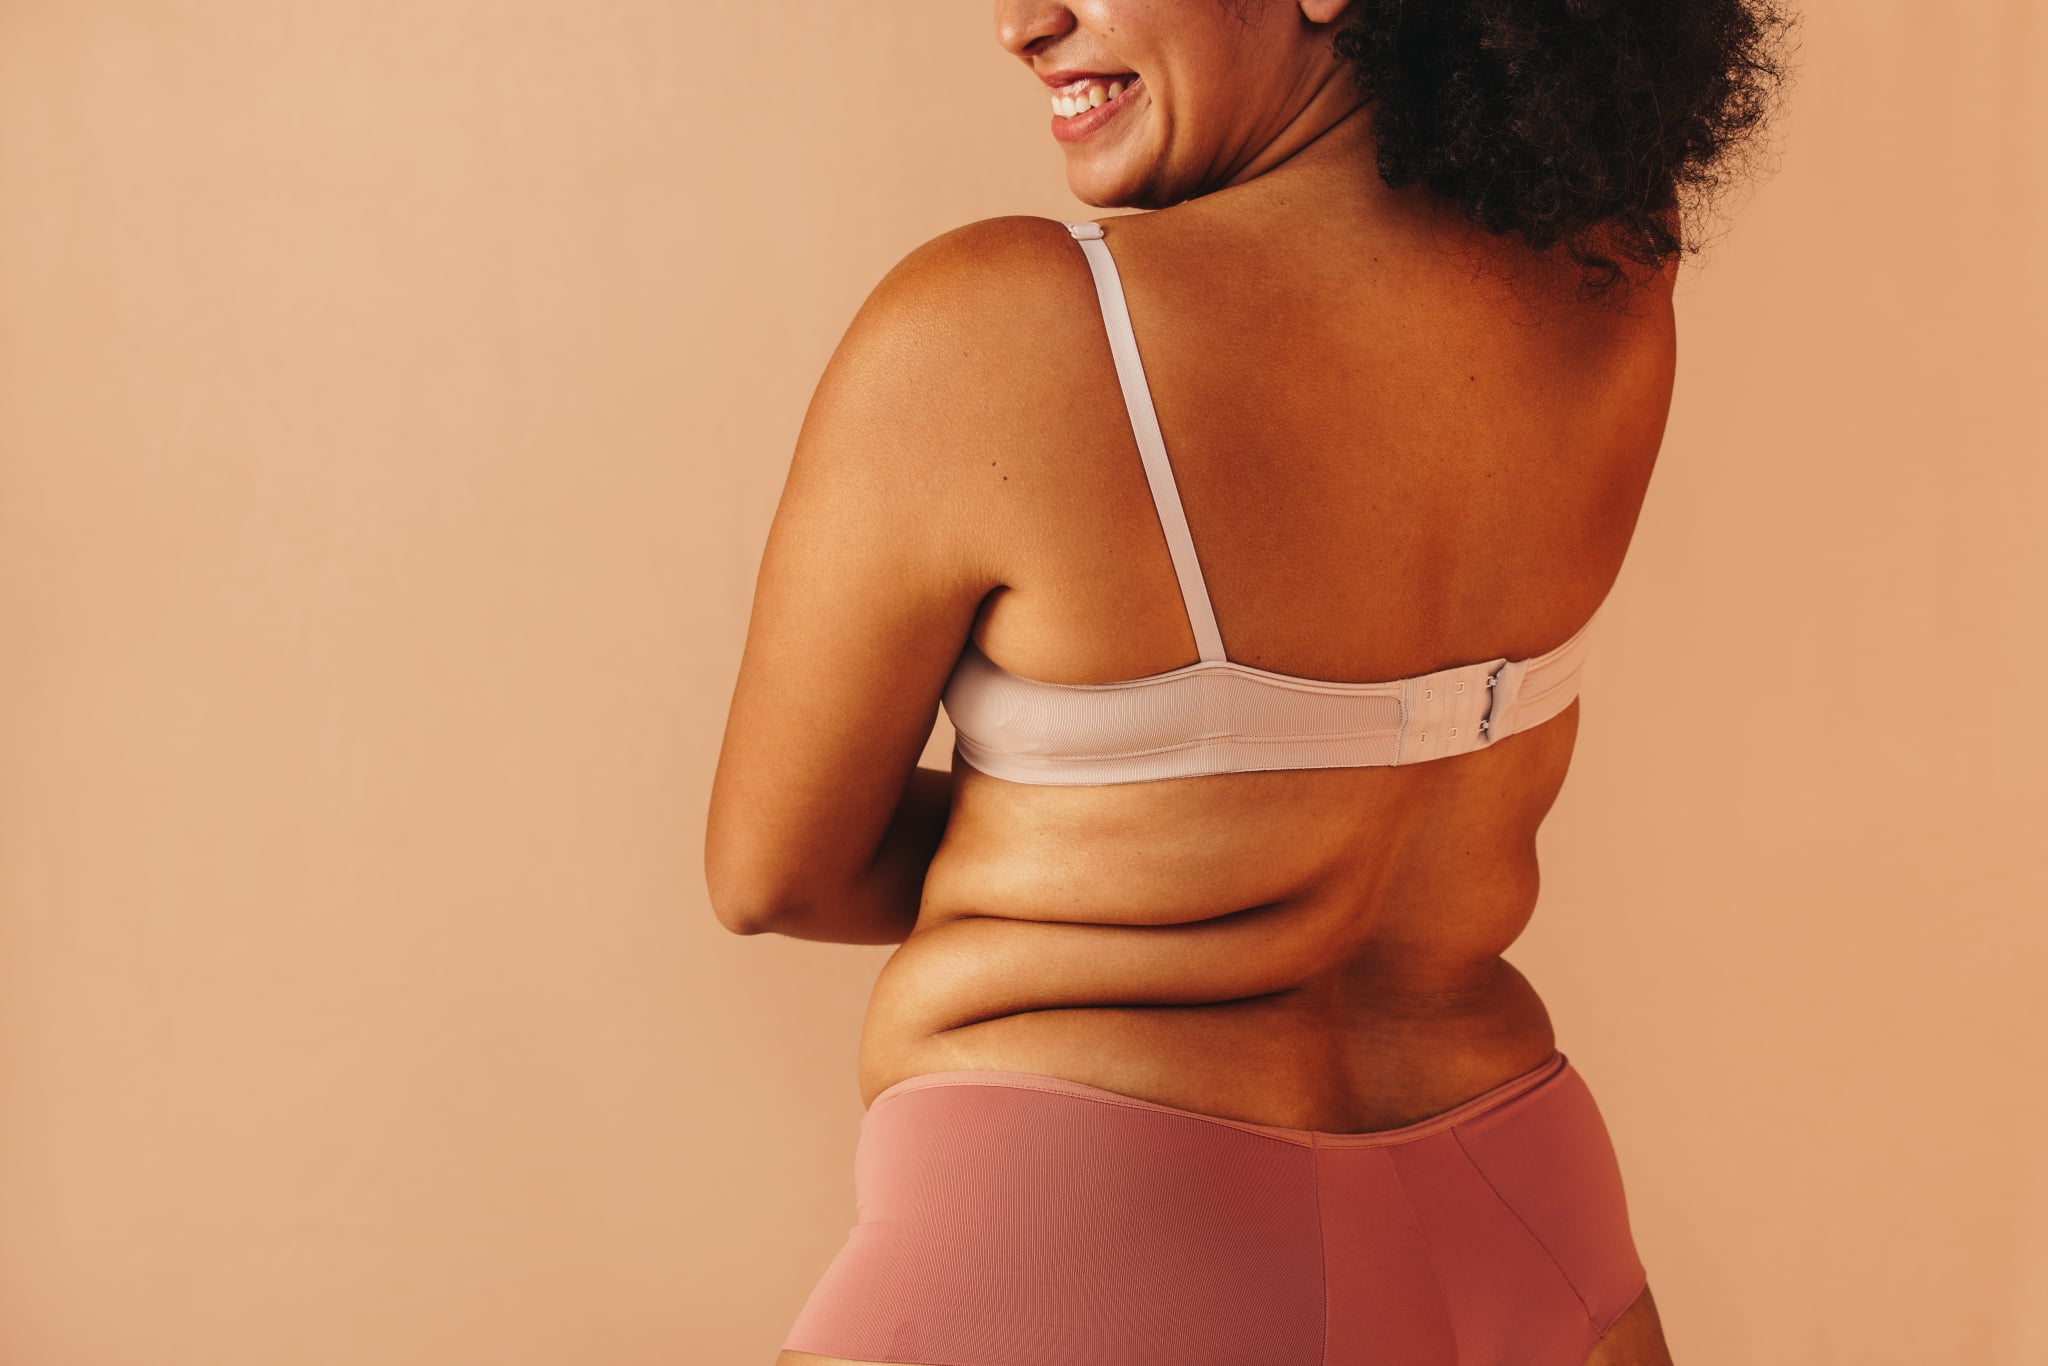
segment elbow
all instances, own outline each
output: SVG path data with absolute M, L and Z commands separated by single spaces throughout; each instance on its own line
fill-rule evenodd
M 712 905 L 714 916 L 722 927 L 730 933 L 738 935 L 753 935 L 770 932 L 773 928 L 772 920 L 756 911 L 736 909 L 728 902 L 714 898 Z
M 759 868 L 759 860 L 746 860 L 707 842 L 704 867 L 705 883 L 712 913 L 722 928 L 736 935 L 754 935 L 777 932 L 795 919 L 797 900 L 792 890 L 780 880 L 765 875 Z
M 707 862 L 706 883 L 713 915 L 724 930 L 737 935 L 754 935 L 773 932 L 788 914 L 779 899 L 738 878 L 723 876 L 715 864 Z
M 777 897 L 771 884 L 760 875 L 761 856 L 758 848 L 751 848 L 731 821 L 725 819 L 715 796 L 706 821 L 701 849 L 704 882 L 712 915 L 723 929 L 739 936 L 771 932 L 777 917 Z
M 736 935 L 749 936 L 776 931 L 782 917 L 770 907 L 758 902 L 740 901 L 714 894 L 711 902 L 714 916 L 724 930 Z

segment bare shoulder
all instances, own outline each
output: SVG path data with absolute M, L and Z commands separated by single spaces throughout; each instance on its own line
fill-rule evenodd
M 874 286 L 846 331 L 826 377 L 857 386 L 869 396 L 868 407 L 889 409 L 892 429 L 913 426 L 920 439 L 967 455 L 1037 415 L 1073 369 L 1071 340 L 1078 307 L 1093 294 L 1086 262 L 1059 220 L 1015 215 L 980 220 L 949 230 L 911 249 Z
M 894 327 L 952 342 L 975 336 L 981 343 L 970 355 L 1028 334 L 1019 327 L 1039 311 L 1052 312 L 1075 280 L 1087 280 L 1086 264 L 1064 226 L 1058 220 L 1026 215 L 1010 215 L 978 220 L 947 231 L 910 250 L 878 283 L 861 310 L 863 319 L 875 313 Z
M 1085 259 L 1059 220 L 1017 215 L 980 220 L 948 230 L 908 251 L 870 290 L 829 362 L 806 417 L 800 451 L 843 467 L 842 483 L 888 488 L 900 523 L 930 546 L 950 545 L 977 576 L 1004 582 L 1020 545 L 1028 545 L 1056 513 L 1061 491 L 1070 485 L 1078 418 L 1073 394 L 1094 354 L 1075 342 L 1077 324 L 1093 316 L 1092 287 Z
M 1088 289 L 1086 268 L 1058 220 L 1018 215 L 979 220 L 945 232 L 911 249 L 874 285 L 846 329 L 822 376 L 805 423 L 808 434 L 842 452 L 859 448 L 870 464 L 919 475 L 987 469 L 986 453 L 1047 400 L 1078 291 Z
M 1022 458 L 1028 435 L 1049 426 L 1061 410 L 1070 384 L 1092 357 L 1075 345 L 1076 326 L 1094 318 L 1093 287 L 1085 257 L 1058 219 L 1013 215 L 979 220 L 949 230 L 911 249 L 876 284 L 850 326 L 833 365 L 859 371 L 875 402 L 897 412 L 896 427 L 909 422 L 934 452 L 949 451 L 963 457 L 1001 452 Z

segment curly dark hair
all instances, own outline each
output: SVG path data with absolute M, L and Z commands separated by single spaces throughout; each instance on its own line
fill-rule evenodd
M 1539 253 L 1561 248 L 1579 269 L 1582 299 L 1626 297 L 1631 283 L 1622 261 L 1659 271 L 1676 256 L 1700 250 L 1696 213 L 1731 179 L 1730 166 L 1766 123 L 1787 76 L 1780 40 L 1798 24 L 1770 0 L 1359 0 L 1334 39 L 1334 54 L 1349 62 L 1374 119 L 1378 171 L 1390 188 L 1419 183 L 1455 202 L 1469 219 L 1494 235 L 1516 235 Z

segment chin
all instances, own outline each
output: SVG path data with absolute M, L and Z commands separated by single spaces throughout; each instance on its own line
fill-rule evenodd
M 1122 159 L 1105 159 L 1104 163 L 1077 157 L 1068 166 L 1067 184 L 1074 197 L 1090 207 L 1102 209 L 1141 209 L 1159 207 L 1148 178 L 1140 171 L 1123 164 Z

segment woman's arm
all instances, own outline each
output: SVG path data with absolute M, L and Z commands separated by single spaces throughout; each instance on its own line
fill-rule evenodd
M 847 944 L 892 944 L 905 940 L 916 922 L 925 876 L 946 826 L 953 784 L 952 772 L 921 767 L 914 770 L 875 858 L 866 873 L 850 887 L 819 904 L 787 906 L 771 925 L 774 932 L 796 938 Z
M 704 848 L 713 911 L 728 930 L 862 944 L 901 942 L 913 926 L 926 871 L 943 834 L 952 790 L 951 773 L 919 768 L 946 684 L 983 602 L 998 587 L 1012 499 L 1003 494 L 1018 405 L 1045 402 L 1017 355 L 1023 324 L 1053 316 L 1030 283 L 1073 272 L 1070 240 L 1053 220 L 1008 217 L 972 224 L 927 243 L 897 265 L 865 302 L 829 363 L 808 409 L 763 556 L 743 655 L 713 785 Z

